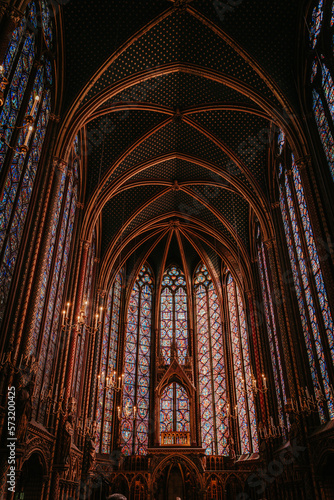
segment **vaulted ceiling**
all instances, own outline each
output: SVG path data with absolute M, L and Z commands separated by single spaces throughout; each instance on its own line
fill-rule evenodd
M 271 227 L 268 182 L 268 156 L 269 130 L 279 126 L 285 130 L 291 143 L 298 143 L 299 132 L 294 117 L 298 112 L 299 101 L 294 81 L 297 40 L 304 2 L 240 0 L 228 3 L 220 0 L 169 1 L 165 0 L 71 0 L 64 8 L 66 71 L 63 129 L 69 138 L 80 129 L 86 130 L 86 170 L 85 211 L 83 237 L 89 238 L 97 219 L 102 220 L 101 265 L 105 283 L 121 263 L 127 261 L 129 270 L 147 258 L 157 273 L 167 245 L 167 260 L 179 259 L 192 272 L 200 257 L 219 273 L 219 263 L 214 256 L 218 252 L 229 265 L 247 269 L 250 261 L 250 221 L 253 213 L 260 221 L 264 235 L 270 236 Z

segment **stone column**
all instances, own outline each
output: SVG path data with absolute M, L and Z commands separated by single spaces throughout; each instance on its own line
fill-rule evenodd
M 73 322 L 80 315 L 81 305 L 83 297 L 85 276 L 86 269 L 87 265 L 88 253 L 90 242 L 86 241 L 80 243 L 83 245 L 79 267 L 78 283 L 76 292 L 74 312 L 73 317 Z M 78 329 L 74 328 L 71 336 L 68 356 L 66 377 L 65 384 L 65 400 L 67 400 L 70 396 L 74 366 L 74 361 L 76 352 Z
M 259 353 L 258 342 L 258 337 L 255 318 L 255 314 L 253 300 L 254 290 L 246 291 L 249 309 L 252 335 L 253 342 L 255 363 L 256 369 L 256 376 L 258 383 L 261 389 L 262 381 L 262 373 Z M 265 421 L 266 419 L 266 408 L 265 403 L 264 396 L 262 392 L 259 393 L 261 411 L 262 415 L 262 420 Z
M 285 364 L 288 380 L 289 396 L 296 398 L 296 386 L 299 387 L 298 374 L 293 372 L 291 354 L 289 347 L 287 327 L 285 320 L 285 298 L 283 289 L 279 275 L 279 272 L 277 266 L 275 251 L 276 240 L 272 239 L 263 242 L 266 247 L 271 274 L 271 278 L 273 286 L 273 301 L 276 307 L 279 331 L 281 335 Z

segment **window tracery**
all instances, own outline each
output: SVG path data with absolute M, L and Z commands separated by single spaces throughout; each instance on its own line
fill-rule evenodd
M 188 313 L 186 283 L 184 275 L 178 267 L 172 265 L 165 273 L 163 279 L 160 305 L 161 309 L 160 332 L 160 350 L 166 364 L 170 364 L 171 360 L 171 347 L 174 341 L 176 347 L 178 360 L 181 365 L 185 364 L 188 351 L 188 321 L 187 317 Z
M 326 398 L 329 417 L 334 418 L 334 402 L 331 393 L 328 369 L 328 363 L 333 361 L 333 348 L 334 344 L 333 329 L 333 321 L 319 259 L 299 171 L 292 154 L 291 157 L 291 176 L 280 163 L 279 175 L 280 205 L 297 300 L 302 324 L 307 355 L 315 394 L 321 388 Z M 332 355 L 332 360 L 326 358 L 321 331 L 323 328 L 326 333 L 326 343 Z M 319 403 L 318 407 L 320 419 L 323 423 L 326 419 L 325 407 Z
M 258 451 L 258 440 L 256 426 L 256 420 L 254 398 L 252 387 L 252 376 L 248 337 L 246 323 L 246 318 L 243 303 L 240 291 L 230 272 L 227 277 L 227 292 L 230 324 L 234 378 L 235 387 L 241 450 L 242 453 L 249 453 L 252 451 Z
M 222 332 L 221 313 L 217 294 L 208 271 L 202 263 L 196 270 L 194 282 L 196 302 L 196 316 L 199 374 L 199 389 L 201 412 L 201 424 L 202 446 L 207 454 L 216 454 L 227 455 L 228 427 L 228 420 L 226 409 L 228 403 L 227 394 L 225 367 L 224 342 Z
M 142 455 L 146 454 L 148 443 L 149 410 L 150 372 L 151 330 L 152 306 L 152 294 L 153 280 L 151 270 L 145 264 L 140 271 L 132 290 L 128 307 L 125 349 L 124 382 L 121 421 L 122 454 L 129 455 L 133 454 Z M 134 420 L 134 410 L 137 414 Z
M 30 205 L 39 163 L 51 109 L 51 91 L 53 80 L 51 62 L 43 55 L 36 73 L 33 67 L 37 52 L 37 11 L 35 2 L 31 2 L 27 8 L 25 17 L 13 33 L 3 63 L 4 75 L 9 81 L 8 87 L 0 117 L 0 170 L 5 179 L 3 193 L 0 205 L 0 324 L 2 321 L 14 275 L 17 259 Z M 23 115 L 22 124 L 17 120 Z M 22 105 L 26 105 L 26 109 L 22 111 Z M 13 134 L 16 128 L 18 133 Z
M 104 453 L 111 453 L 111 440 L 112 420 L 114 409 L 114 402 L 115 396 L 114 391 L 107 388 L 106 381 L 116 377 L 116 368 L 119 333 L 121 299 L 122 281 L 122 274 L 120 271 L 116 276 L 115 280 L 108 294 L 107 304 L 104 322 L 101 359 L 101 375 L 99 380 L 97 410 L 97 451 Z

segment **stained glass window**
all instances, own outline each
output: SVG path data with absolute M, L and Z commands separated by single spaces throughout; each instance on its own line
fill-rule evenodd
M 48 292 L 44 286 L 40 289 L 40 302 L 31 345 L 31 352 L 38 360 L 38 369 L 36 379 L 36 390 L 44 394 L 48 391 L 52 373 L 56 348 L 59 336 L 59 323 L 61 316 L 61 309 L 67 268 L 78 196 L 78 179 L 66 169 L 63 174 L 59 191 L 56 216 L 53 221 L 52 236 L 48 253 L 48 264 L 45 268 L 42 283 L 48 283 Z M 42 403 L 39 408 L 35 408 L 36 418 L 42 422 L 45 414 L 45 407 Z M 82 362 L 81 343 L 83 338 L 79 338 L 76 360 L 76 368 Z M 76 383 L 73 389 L 77 390 L 78 381 L 75 377 Z
M 98 438 L 97 451 L 104 453 L 111 453 L 111 432 L 114 398 L 114 391 L 108 388 L 111 383 L 118 383 L 118 377 L 116 373 L 116 363 L 118 344 L 120 307 L 121 299 L 122 275 L 120 271 L 116 276 L 114 283 L 109 292 L 104 322 L 101 362 L 101 373 L 99 378 L 98 397 L 97 420 L 97 428 Z
M 31 115 L 34 99 L 37 94 L 41 98 L 33 113 L 33 119 L 38 121 L 30 145 L 30 152 L 16 150 L 11 161 L 0 205 L 0 297 L 0 321 L 1 323 L 9 292 L 12 279 L 28 212 L 39 161 L 51 109 L 51 96 L 50 91 L 46 91 L 42 99 L 42 91 L 45 83 L 44 69 L 42 66 L 37 73 L 27 109 L 26 115 Z M 18 147 L 23 145 L 28 129 L 22 128 L 18 138 Z
M 175 343 L 178 360 L 180 364 L 185 364 L 188 348 L 187 300 L 186 283 L 184 275 L 179 268 L 172 266 L 165 272 L 162 283 L 162 289 L 160 306 L 161 308 L 160 315 L 160 350 L 166 364 L 170 364 L 171 360 L 171 346 L 173 342 Z
M 41 0 L 41 9 L 42 23 L 44 36 L 47 47 L 50 49 L 52 48 L 52 35 L 53 37 L 52 29 L 52 25 L 50 8 L 51 8 L 45 0 Z
M 279 341 L 279 336 L 276 321 L 274 305 L 272 297 L 272 291 L 268 272 L 266 252 L 263 242 L 261 240 L 261 235 L 260 228 L 258 228 L 257 255 L 257 259 L 259 270 L 262 294 L 264 318 L 267 330 L 273 376 L 275 387 L 279 416 L 281 421 L 284 421 L 284 406 L 287 401 L 286 397 L 285 384 L 283 372 L 281 352 L 281 347 Z
M 309 37 L 310 35 L 310 42 L 312 49 L 314 49 L 317 43 L 318 39 L 321 29 L 323 17 L 323 0 L 320 0 L 318 4 L 313 10 Z
M 27 8 L 25 17 L 12 34 L 3 63 L 3 72 L 0 77 L 6 77 L 9 81 L 0 118 L 0 170 L 5 178 L 3 193 L 0 202 L 0 325 L 2 321 L 14 275 L 15 267 L 26 222 L 41 153 L 51 108 L 51 94 L 50 90 L 45 90 L 46 86 L 50 89 L 51 84 L 51 66 L 48 60 L 43 56 L 34 78 L 32 70 L 36 52 L 37 14 L 35 2 L 31 2 Z M 26 109 L 21 110 L 23 102 L 27 102 Z M 18 134 L 13 134 L 15 127 L 22 127 L 17 129 Z M 45 281 L 42 285 L 42 292 L 45 287 Z M 19 115 L 22 122 L 17 122 Z M 30 94 L 26 95 L 28 87 Z M 60 217 L 58 211 L 55 217 Z M 33 123 L 29 123 L 28 116 Z M 48 65 L 49 71 L 45 71 Z
M 333 180 L 334 180 L 334 142 L 332 134 L 330 130 L 327 118 L 325 112 L 323 104 L 320 96 L 316 90 L 312 90 L 313 100 L 313 109 L 316 122 L 318 130 L 323 147 L 327 160 Z
M 252 387 L 252 377 L 248 338 L 245 313 L 242 299 L 240 291 L 233 279 L 230 272 L 227 278 L 227 291 L 229 314 L 234 375 L 234 379 L 236 394 L 237 409 L 241 448 L 241 453 L 249 453 L 253 451 L 258 451 L 258 441 L 256 429 L 256 421 L 254 399 Z
M 327 400 L 327 405 L 330 418 L 334 418 L 334 403 L 331 396 L 328 372 L 320 330 L 319 321 L 322 321 L 326 331 L 329 348 L 333 358 L 333 322 L 320 265 L 301 180 L 298 168 L 292 155 L 292 176 L 291 183 L 287 173 L 281 168 L 280 197 L 280 204 L 296 294 L 303 328 L 306 350 L 309 362 L 312 379 L 315 391 L 322 387 Z M 318 408 L 321 421 L 325 422 L 325 415 L 323 407 L 319 404 Z M 322 314 L 321 318 L 317 316 L 316 301 L 318 301 Z M 311 282 L 312 278 L 318 295 L 313 295 Z M 295 205 L 293 193 L 295 193 L 298 206 Z
M 324 47 L 325 52 L 320 54 L 316 49 L 314 52 L 314 57 L 310 71 L 310 79 L 312 86 L 312 91 L 313 111 L 320 138 L 326 157 L 332 178 L 334 179 L 334 144 L 333 135 L 334 113 L 334 89 L 333 78 L 330 72 L 329 67 L 326 61 L 332 59 L 332 49 Z M 312 48 L 314 49 L 321 30 L 323 15 L 322 9 L 323 7 L 323 1 L 320 1 L 317 7 L 314 8 L 310 30 L 310 35 L 312 43 Z M 333 16 L 330 24 L 333 25 Z
M 151 326 L 152 290 L 152 275 L 147 265 L 143 266 L 135 282 L 130 298 L 127 315 L 127 322 L 125 346 L 124 384 L 123 393 L 121 426 L 122 452 L 126 455 L 142 455 L 146 454 L 148 443 L 149 405 L 150 373 Z
M 199 366 L 199 386 L 201 417 L 201 424 L 202 446 L 207 454 L 216 454 L 223 455 L 227 454 L 228 427 L 226 381 L 224 351 L 224 341 L 222 333 L 221 314 L 218 297 L 210 275 L 205 266 L 201 264 L 197 269 L 195 276 L 196 317 L 198 358 Z
M 165 388 L 162 394 L 160 402 L 160 432 L 190 432 L 190 423 L 189 400 L 186 390 L 180 385 L 174 382 Z

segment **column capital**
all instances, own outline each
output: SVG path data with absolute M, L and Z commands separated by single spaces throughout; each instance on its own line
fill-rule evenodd
M 273 209 L 278 209 L 280 207 L 280 203 L 281 202 L 277 201 L 273 203 L 272 202 L 271 207 Z
M 311 158 L 310 154 L 305 156 L 300 157 L 296 159 L 295 158 L 295 162 L 299 169 L 299 170 L 303 170 L 310 166 L 311 164 Z
M 58 169 L 61 173 L 65 172 L 65 170 L 67 166 L 67 162 L 63 159 L 57 157 L 53 157 L 53 162 L 52 160 L 53 166 L 53 167 Z
M 78 209 L 83 209 L 84 208 L 84 204 L 80 202 L 78 202 L 77 201 L 76 206 Z
M 22 12 L 12 5 L 9 4 L 9 2 L 3 1 L 1 1 L 0 6 L 0 17 L 7 15 L 8 17 L 14 25 L 16 28 L 24 15 Z
M 90 241 L 82 239 L 80 239 L 80 244 L 84 249 L 88 250 L 90 245 Z
M 50 113 L 49 118 L 50 120 L 56 122 L 57 124 L 60 120 L 60 116 L 58 115 L 53 114 L 55 113 Z
M 268 239 L 264 241 L 263 242 L 263 243 L 267 249 L 271 248 L 274 244 L 276 240 L 274 239 L 276 238 L 271 238 L 269 239 Z

